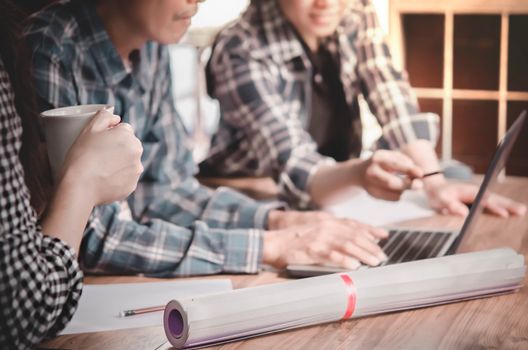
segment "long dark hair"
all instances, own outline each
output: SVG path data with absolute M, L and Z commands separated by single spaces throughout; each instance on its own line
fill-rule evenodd
M 31 204 L 38 214 L 42 213 L 51 194 L 52 185 L 45 146 L 41 136 L 38 117 L 38 110 L 32 84 L 30 50 L 21 38 L 22 27 L 29 14 L 43 7 L 47 3 L 43 0 L 34 1 L 12 0 L 0 0 L 0 54 L 5 67 L 10 78 L 15 95 L 15 105 L 22 122 L 23 131 L 22 138 L 22 145 L 19 156 L 25 175 L 25 180 L 31 195 Z

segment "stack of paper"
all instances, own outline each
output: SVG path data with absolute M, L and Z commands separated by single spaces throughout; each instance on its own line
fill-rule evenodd
M 85 285 L 77 310 L 70 322 L 61 334 L 83 333 L 155 326 L 161 325 L 163 312 L 155 312 L 129 317 L 119 317 L 120 313 L 126 310 L 164 305 L 173 298 L 187 297 L 228 291 L 233 289 L 230 279 L 217 279 L 215 280 L 198 280 L 163 282 L 115 284 L 101 285 Z
M 508 292 L 521 287 L 525 272 L 524 257 L 509 249 L 491 250 L 429 259 L 346 273 L 342 273 L 230 291 L 208 296 L 172 300 L 165 309 L 164 318 L 165 333 L 172 345 L 179 348 L 209 345 L 294 328 L 398 310 L 409 309 Z

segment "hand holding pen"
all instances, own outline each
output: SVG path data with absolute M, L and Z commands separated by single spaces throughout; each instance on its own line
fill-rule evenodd
M 395 201 L 399 200 L 403 192 L 411 188 L 421 188 L 421 182 L 415 180 L 424 179 L 424 175 L 431 176 L 438 174 L 439 172 L 424 174 L 423 170 L 415 164 L 411 158 L 400 152 L 396 151 L 378 150 L 370 158 L 363 161 L 359 164 L 359 172 L 362 178 L 361 185 L 374 197 L 386 200 Z

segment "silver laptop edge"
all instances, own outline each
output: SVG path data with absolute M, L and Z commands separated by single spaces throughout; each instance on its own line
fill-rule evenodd
M 468 233 L 472 227 L 472 225 L 483 212 L 482 200 L 490 185 L 496 180 L 498 175 L 504 167 L 508 159 L 514 144 L 517 139 L 526 118 L 526 111 L 523 111 L 506 133 L 498 145 L 481 184 L 477 195 L 465 220 L 461 229 L 452 231 L 433 228 L 426 230 L 431 231 L 436 231 L 450 234 L 451 236 L 444 244 L 437 256 L 442 256 L 448 254 L 454 254 L 463 242 L 464 238 L 469 236 Z M 411 231 L 422 230 L 425 228 L 390 227 L 387 229 L 394 229 L 398 230 L 407 229 Z

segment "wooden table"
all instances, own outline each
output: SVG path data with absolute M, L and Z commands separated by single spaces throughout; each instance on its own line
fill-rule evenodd
M 528 349 L 528 287 L 524 286 L 518 293 L 496 297 L 383 315 L 303 328 L 219 346 L 213 349 L 252 349 L 371 349 L 464 349 L 469 348 Z M 162 326 L 138 329 L 62 336 L 41 344 L 41 348 L 78 349 L 169 349 L 170 345 L 166 340 Z M 504 220 L 487 215 L 479 222 L 474 233 L 467 242 L 467 250 L 480 250 L 506 246 L 512 248 L 528 257 L 528 217 Z M 258 275 L 234 276 L 213 276 L 208 278 L 231 278 L 235 288 L 278 282 L 284 280 L 275 273 L 265 272 Z M 528 204 L 528 178 L 507 178 L 497 191 Z M 140 277 L 92 277 L 84 279 L 87 284 L 140 282 L 159 281 L 155 279 Z M 461 226 L 462 218 L 435 216 L 437 217 L 412 221 L 420 225 L 435 226 L 439 224 L 450 227 Z

